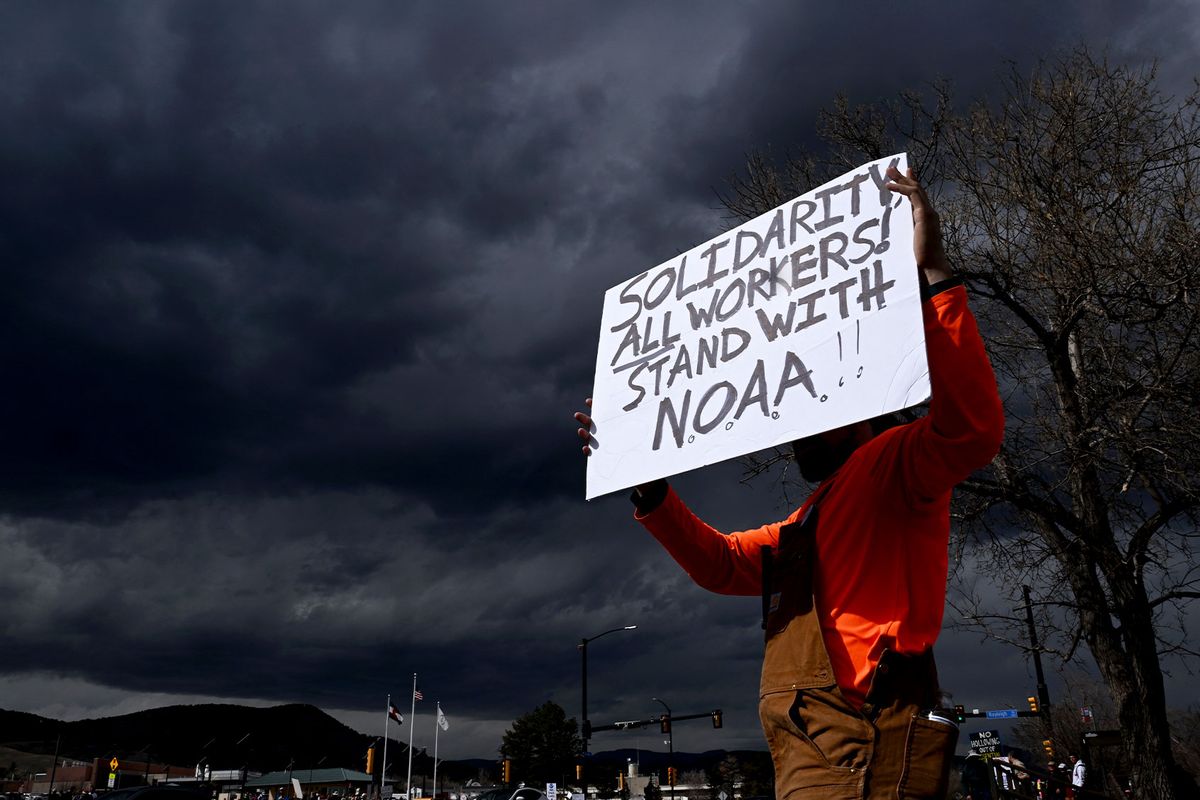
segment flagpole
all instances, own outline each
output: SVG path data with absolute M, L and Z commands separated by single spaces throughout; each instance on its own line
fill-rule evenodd
M 441 716 L 440 701 L 437 701 L 436 705 L 435 726 L 435 747 L 433 767 L 433 786 L 435 799 L 438 792 L 437 786 L 438 740 L 438 736 L 440 728 L 440 720 Z
M 410 738 L 408 756 L 408 770 L 406 782 L 406 800 L 412 800 L 411 793 L 412 762 L 413 754 L 413 735 L 415 727 L 415 710 L 417 679 L 417 674 L 414 672 L 411 698 L 410 727 Z
M 383 787 L 386 780 L 387 756 L 388 730 L 388 725 L 391 715 L 390 692 L 387 696 L 387 704 L 385 710 L 385 726 L 383 744 L 383 757 L 381 770 L 380 793 L 382 798 Z M 383 798 L 383 800 L 390 800 L 390 798 Z

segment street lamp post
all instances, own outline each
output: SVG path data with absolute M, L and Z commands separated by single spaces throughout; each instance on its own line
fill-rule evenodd
M 151 757 L 148 749 L 151 743 L 147 743 L 141 750 L 145 758 L 144 771 L 144 785 L 149 786 L 150 784 L 149 776 L 150 772 L 150 759 Z
M 211 771 L 210 760 L 207 751 L 209 747 L 217 741 L 217 737 L 212 737 L 201 749 L 201 758 L 197 764 L 196 773 L 196 778 L 202 780 L 207 784 L 209 781 L 205 774 L 211 775 Z
M 591 638 L 582 638 L 578 648 L 581 653 L 582 681 L 582 719 L 581 724 L 582 728 L 583 752 L 587 753 L 591 730 L 587 714 L 587 647 L 589 643 L 609 634 L 617 632 L 636 629 L 638 625 L 629 625 L 608 630 Z
M 313 770 L 314 768 L 310 762 L 310 766 L 308 780 L 308 785 L 311 787 L 313 780 Z M 327 759 L 327 755 L 325 755 L 317 762 L 316 767 L 320 767 Z M 384 779 L 386 779 L 386 769 L 387 765 L 385 763 L 383 770 Z M 306 792 L 312 790 L 306 788 Z
M 243 762 L 240 779 L 240 786 L 238 800 L 244 800 L 245 796 L 245 786 L 247 778 L 248 762 L 248 756 L 245 752 L 241 753 Z M 248 732 L 235 743 L 235 747 L 240 747 L 250 737 L 252 732 Z
M 669 749 L 668 766 L 668 780 L 670 788 L 670 797 L 674 799 L 674 780 L 671 779 L 673 764 L 673 727 L 671 724 L 672 713 L 670 708 L 664 701 L 654 696 L 652 700 L 660 703 L 666 710 L 666 717 Z

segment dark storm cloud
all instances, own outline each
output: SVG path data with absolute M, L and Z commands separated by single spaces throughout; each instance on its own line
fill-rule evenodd
M 24 645 L 0 650 L 0 672 L 49 671 L 140 691 L 249 697 L 310 697 L 338 708 L 362 702 L 364 693 L 390 691 L 400 664 L 420 669 L 430 682 L 469 698 L 472 715 L 511 714 L 514 698 L 560 694 L 566 703 L 576 690 L 578 637 L 610 628 L 614 619 L 641 624 L 639 636 L 607 641 L 596 658 L 621 679 L 599 684 L 594 699 L 597 710 L 610 706 L 633 677 L 673 684 L 681 696 L 695 682 L 711 680 L 712 671 L 663 670 L 663 659 L 698 649 L 717 662 L 729 644 L 722 628 L 752 629 L 754 620 L 703 594 L 626 524 L 627 513 L 582 517 L 570 504 L 550 503 L 542 510 L 542 530 L 528 530 L 528 518 L 504 515 L 448 521 L 417 503 L 378 493 L 280 499 L 232 505 L 213 498 L 156 504 L 122 526 L 119 542 L 92 524 L 28 523 L 22 531 L 0 530 L 11 568 L 0 577 L 0 591 L 11 600 L 7 636 Z
M 374 707 L 415 669 L 483 733 L 459 755 L 490 755 L 499 724 L 551 697 L 578 713 L 578 638 L 635 621 L 641 628 L 595 646 L 591 718 L 601 721 L 656 714 L 655 694 L 690 712 L 724 706 L 728 728 L 705 746 L 759 744 L 754 707 L 760 637 L 755 598 L 717 598 L 697 589 L 631 519 L 623 498 L 582 504 L 583 469 L 568 414 L 589 391 L 603 290 L 711 236 L 725 223 L 712 193 L 753 148 L 811 140 L 817 112 L 839 91 L 870 101 L 948 74 L 967 99 L 991 85 L 1005 57 L 1025 63 L 1080 40 L 1109 47 L 1113 59 L 1162 57 L 1165 76 L 1185 76 L 1190 31 L 1177 4 L 907 4 L 744 4 L 225 3 L 7 4 L 0 11 L 0 329 L 2 481 L 0 675 L 32 676 L 41 693 L 81 696 L 97 685 L 130 694 L 312 702 L 341 710 Z M 788 514 L 771 485 L 738 486 L 736 465 L 722 465 L 675 481 L 713 525 L 732 530 Z M 51 707 L 48 699 L 0 697 L 0 706 Z M 970 674 L 943 660 L 951 685 Z M 975 651 L 950 641 L 951 661 Z
M 934 80 L 950 79 L 958 101 L 965 105 L 993 96 L 1009 62 L 1025 73 L 1041 59 L 1052 59 L 1082 44 L 1122 62 L 1145 63 L 1158 59 L 1165 73 L 1186 93 L 1192 77 L 1187 55 L 1196 47 L 1190 30 L 1173 22 L 1195 13 L 1176 1 L 1148 4 L 1073 2 L 1050 5 L 1033 1 L 1010 3 L 946 3 L 933 0 L 907 4 L 901 12 L 878 4 L 784 3 L 762 5 L 755 14 L 745 39 L 711 91 L 701 96 L 671 98 L 669 132 L 687 132 L 690 147 L 673 150 L 664 147 L 657 168 L 665 173 L 664 182 L 701 196 L 744 164 L 745 154 L 768 147 L 778 156 L 800 145 L 819 150 L 816 132 L 820 111 L 831 107 L 834 96 L 842 93 L 853 103 L 875 103 L 892 99 L 904 90 L 925 91 Z
M 486 248 L 535 226 L 569 179 L 560 162 L 580 108 L 522 96 L 509 79 L 524 58 L 552 56 L 569 38 L 546 29 L 547 42 L 514 47 L 523 21 L 483 10 L 426 19 L 420 9 L 358 7 L 353 18 L 309 4 L 279 12 L 246 5 L 136 4 L 108 10 L 87 6 L 41 10 L 50 19 L 12 20 L 7 33 L 2 160 L 7 187 L 0 208 L 9 291 L 4 294 L 5 362 L 19 383 L 4 399 L 6 419 L 21 420 L 9 442 L 9 504 L 63 512 L 158 492 L 165 485 L 238 479 L 337 481 L 316 465 L 331 458 L 345 480 L 396 483 L 439 464 L 415 455 L 441 449 L 392 442 L 385 424 L 347 408 L 345 393 L 366 375 L 423 361 L 421 347 L 446 341 L 467 355 L 445 365 L 468 374 L 473 368 L 466 322 L 472 317 L 473 279 L 490 268 Z M 440 400 L 421 388 L 422 374 L 408 392 L 387 399 L 409 411 Z M 51 43 L 62 57 L 44 55 Z

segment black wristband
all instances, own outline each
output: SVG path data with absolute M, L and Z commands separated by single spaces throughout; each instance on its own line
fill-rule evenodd
M 636 488 L 631 492 L 630 499 L 634 505 L 638 514 L 643 515 L 650 513 L 660 505 L 666 497 L 669 484 L 666 479 L 658 479 L 644 486 L 644 490 L 640 494 Z
M 963 280 L 959 277 L 955 276 L 930 285 L 921 286 L 921 296 L 922 302 L 926 301 L 939 294 L 961 285 L 963 285 Z

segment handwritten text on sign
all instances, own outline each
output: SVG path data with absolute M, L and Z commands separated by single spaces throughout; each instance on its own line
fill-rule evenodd
M 604 303 L 592 409 L 597 431 L 588 468 L 589 498 L 903 408 L 926 399 L 929 393 L 917 273 L 912 250 L 911 212 L 907 199 L 886 189 L 886 167 L 907 168 L 904 154 L 869 163 L 607 291 Z

